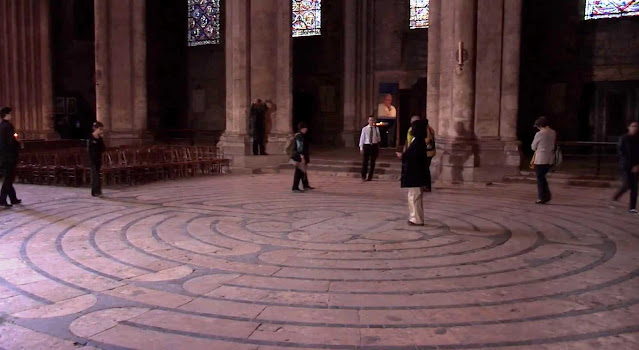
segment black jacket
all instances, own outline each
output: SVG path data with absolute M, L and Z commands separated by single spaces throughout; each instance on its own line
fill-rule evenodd
M 88 140 L 88 146 L 87 144 L 89 158 L 91 163 L 96 164 L 101 164 L 102 160 L 102 155 L 106 148 L 104 143 L 103 138 L 96 138 L 91 134 Z
M 309 139 L 308 136 L 300 132 L 300 133 L 296 134 L 294 142 L 295 142 L 294 150 L 293 154 L 291 158 L 295 161 L 301 161 L 301 155 L 304 155 L 305 160 L 306 164 L 310 162 Z
M 620 157 L 620 163 L 622 170 L 629 171 L 635 166 L 639 165 L 639 135 L 632 136 L 627 134 L 620 138 L 618 145 L 618 153 Z
M 427 162 L 428 160 L 428 152 L 425 138 L 427 125 L 424 121 L 417 121 L 412 124 L 415 137 L 402 156 L 401 188 L 410 188 L 427 186 L 428 172 Z
M 17 163 L 20 147 L 20 143 L 14 135 L 15 133 L 15 128 L 9 121 L 3 120 L 0 123 L 0 164 L 8 163 L 9 164 Z

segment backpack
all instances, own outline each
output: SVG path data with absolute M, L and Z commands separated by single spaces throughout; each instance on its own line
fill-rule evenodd
M 284 149 L 286 154 L 291 157 L 292 157 L 295 152 L 296 148 L 296 139 L 299 134 L 300 133 L 297 133 L 287 139 L 285 145 Z

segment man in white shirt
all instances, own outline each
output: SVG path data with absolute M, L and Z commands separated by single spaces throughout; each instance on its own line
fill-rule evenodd
M 388 123 L 388 143 L 387 147 L 394 147 L 395 143 L 396 133 L 396 123 L 397 115 L 396 108 L 392 105 L 393 99 L 391 94 L 385 94 L 383 100 L 383 102 L 378 105 L 377 114 L 377 118 L 381 121 Z
M 379 143 L 381 139 L 379 128 L 375 125 L 376 121 L 373 116 L 368 116 L 368 125 L 362 128 L 359 144 L 360 152 L 363 157 L 363 163 L 361 171 L 362 181 L 371 181 L 374 173 L 375 165 L 379 152 Z M 369 160 L 370 162 L 370 171 L 369 168 Z

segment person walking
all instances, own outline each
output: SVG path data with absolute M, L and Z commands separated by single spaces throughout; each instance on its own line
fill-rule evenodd
M 408 188 L 408 199 L 409 217 L 408 224 L 412 226 L 424 226 L 423 197 L 422 187 L 425 186 L 426 178 L 427 147 L 426 143 L 427 129 L 427 123 L 423 120 L 417 120 L 411 124 L 413 139 L 403 153 L 397 155 L 402 159 L 401 188 Z
M 260 99 L 258 99 L 251 105 L 250 112 L 250 133 L 252 137 L 252 146 L 253 155 L 267 155 L 265 148 L 266 119 L 266 114 L 268 109 L 268 105 Z
M 312 190 L 315 188 L 310 186 L 308 179 L 308 164 L 310 160 L 309 143 L 307 135 L 308 131 L 308 126 L 302 121 L 298 126 L 299 131 L 294 138 L 294 148 L 292 154 L 291 159 L 295 165 L 294 180 L 292 188 L 293 192 L 303 192 L 307 190 Z M 299 189 L 299 183 L 302 181 L 303 189 Z
M 15 189 L 13 185 L 15 179 L 20 147 L 20 142 L 18 141 L 14 126 L 11 122 L 11 113 L 12 109 L 9 107 L 5 107 L 0 110 L 0 168 L 4 173 L 4 178 L 0 193 L 0 207 L 9 208 L 22 202 L 17 196 Z M 6 202 L 8 197 L 11 203 Z
M 376 125 L 376 121 L 374 116 L 368 116 L 368 125 L 362 128 L 359 144 L 360 152 L 363 157 L 363 162 L 361 172 L 362 181 L 372 181 L 374 173 L 377 158 L 379 154 L 379 142 L 381 141 L 381 137 L 379 129 Z M 370 164 L 370 170 L 369 167 L 369 162 Z
M 638 214 L 637 207 L 638 186 L 639 176 L 639 122 L 635 121 L 630 124 L 628 128 L 628 133 L 620 138 L 618 145 L 618 152 L 620 159 L 620 167 L 623 183 L 619 190 L 614 195 L 613 200 L 618 201 L 623 194 L 630 190 L 630 199 L 629 212 L 632 214 Z
M 550 201 L 552 197 L 546 176 L 549 171 L 555 162 L 556 138 L 556 132 L 550 128 L 549 123 L 546 117 L 542 116 L 536 120 L 534 126 L 539 130 L 536 134 L 532 143 L 531 147 L 534 152 L 533 160 L 534 168 L 537 180 L 538 195 L 537 204 L 544 204 Z
M 105 150 L 105 145 L 103 139 L 104 126 L 103 123 L 97 121 L 93 123 L 92 129 L 93 131 L 89 137 L 88 144 L 88 152 L 91 170 L 91 195 L 95 197 L 102 197 L 101 182 L 101 176 L 100 174 L 102 162 L 102 155 Z

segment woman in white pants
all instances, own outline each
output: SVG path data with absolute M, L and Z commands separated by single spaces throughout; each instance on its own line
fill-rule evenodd
M 408 189 L 409 225 L 416 226 L 424 226 L 424 216 L 422 200 L 423 196 L 422 187 L 426 186 L 427 172 L 427 147 L 426 143 L 427 129 L 427 122 L 424 120 L 418 120 L 411 123 L 411 128 L 414 139 L 406 149 L 401 156 L 402 164 L 401 187 Z

